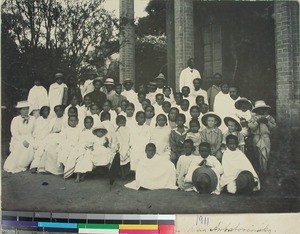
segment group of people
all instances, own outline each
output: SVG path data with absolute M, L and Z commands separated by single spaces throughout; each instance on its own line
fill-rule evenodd
M 194 59 L 189 59 L 188 66 L 180 75 L 180 92 L 173 92 L 172 88 L 168 87 L 164 75 L 160 74 L 146 86 L 141 84 L 135 93 L 133 80 L 125 79 L 121 85 L 112 79 L 92 76 L 81 85 L 77 85 L 75 77 L 70 77 L 68 86 L 63 81 L 64 75 L 60 73 L 55 74 L 55 81 L 50 87 L 48 92 L 41 84 L 40 80 L 36 79 L 26 101 L 19 101 L 16 106 L 21 113 L 12 120 L 11 127 L 12 138 L 10 145 L 10 154 L 4 163 L 4 171 L 16 173 L 29 169 L 33 173 L 51 173 L 55 175 L 63 175 L 66 179 L 76 173 L 76 182 L 84 181 L 86 173 L 91 172 L 96 166 L 105 166 L 111 171 L 117 157 L 120 168 L 120 177 L 125 178 L 131 171 L 135 172 L 135 180 L 124 186 L 132 188 L 160 189 L 164 188 L 218 194 L 224 191 L 231 193 L 251 193 L 260 189 L 260 177 L 268 171 L 268 163 L 270 152 L 270 130 L 276 126 L 274 118 L 269 115 L 271 107 L 261 100 L 255 102 L 254 108 L 250 100 L 239 96 L 239 90 L 236 85 L 225 83 L 219 73 L 214 76 L 215 84 L 207 90 L 202 89 L 202 80 L 200 74 L 194 67 Z

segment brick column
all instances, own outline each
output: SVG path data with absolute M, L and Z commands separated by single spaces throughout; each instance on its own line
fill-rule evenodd
M 300 125 L 300 88 L 299 65 L 299 6 L 297 2 L 275 2 L 274 8 L 275 20 L 275 34 L 276 70 L 276 86 L 277 98 L 276 102 L 277 110 L 277 119 L 278 125 L 286 129 L 285 132 L 288 133 L 288 129 L 299 129 Z
M 120 38 L 119 62 L 120 82 L 126 79 L 131 79 L 135 83 L 135 42 L 134 19 L 134 0 L 119 0 L 120 6 L 120 35 L 119 40 Z
M 192 57 L 194 57 L 194 33 L 193 10 L 193 0 L 174 0 L 174 7 L 175 29 L 175 70 L 176 86 L 176 90 L 179 90 L 179 77 L 180 73 L 183 69 L 187 67 L 187 60 Z

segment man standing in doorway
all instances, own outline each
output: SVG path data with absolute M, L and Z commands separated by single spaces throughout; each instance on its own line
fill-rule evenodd
M 194 89 L 193 82 L 194 79 L 197 78 L 201 78 L 199 71 L 195 69 L 194 68 L 195 63 L 194 58 L 189 58 L 187 64 L 188 62 L 188 67 L 183 70 L 182 71 L 179 78 L 179 87 L 181 91 L 182 87 L 187 86 L 192 90 Z

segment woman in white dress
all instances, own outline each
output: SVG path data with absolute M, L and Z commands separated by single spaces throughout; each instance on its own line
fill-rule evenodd
M 4 170 L 8 172 L 15 173 L 26 171 L 33 159 L 34 149 L 35 144 L 32 135 L 34 128 L 35 123 L 35 119 L 33 116 L 29 116 L 29 103 L 26 101 L 18 102 L 16 108 L 18 108 L 21 114 L 13 118 L 11 125 L 11 130 L 12 136 L 10 144 L 10 154 L 6 160 L 4 164 Z

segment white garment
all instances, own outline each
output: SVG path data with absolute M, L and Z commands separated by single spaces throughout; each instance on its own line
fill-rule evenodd
M 146 98 L 150 100 L 152 106 L 153 105 L 156 103 L 156 94 L 158 93 L 154 92 L 149 92 L 146 96 Z
M 235 102 L 241 98 L 239 97 L 235 100 L 234 101 L 231 97 L 230 100 L 227 105 L 229 105 L 225 108 L 227 108 L 228 114 L 227 116 L 232 116 L 237 115 L 237 113 L 239 110 L 235 108 Z
M 128 101 L 134 104 L 135 106 L 138 102 L 137 95 L 137 93 L 133 90 L 132 89 L 128 91 L 126 90 L 125 90 L 120 94 L 126 97 Z
M 145 156 L 141 159 L 137 167 L 136 174 L 136 180 L 132 182 L 125 185 L 126 187 L 138 190 L 141 187 L 146 188 L 151 190 L 158 189 L 177 189 L 176 185 L 176 172 L 174 164 L 171 162 L 162 158 L 156 154 L 153 158 L 149 159 Z
M 153 105 L 155 113 L 155 116 L 158 116 L 160 114 L 165 114 L 162 108 L 162 106 L 161 106 L 156 103 L 154 104 Z
M 181 73 L 179 79 L 180 84 L 179 85 L 180 90 L 182 90 L 182 87 L 187 86 L 192 90 L 194 89 L 193 80 L 196 78 L 201 78 L 199 71 L 195 69 L 192 69 L 188 67 L 181 71 Z
M 30 114 L 33 110 L 39 110 L 44 106 L 48 106 L 49 104 L 48 96 L 47 91 L 43 86 L 36 86 L 36 85 L 32 87 L 29 92 L 27 101 L 28 101 L 30 106 L 29 111 Z
M 151 128 L 150 133 L 150 142 L 155 144 L 156 148 L 156 152 L 159 156 L 164 158 L 165 159 L 170 160 L 170 152 L 169 141 L 170 137 L 171 129 L 169 126 L 159 127 L 161 126 L 157 126 L 153 128 Z
M 145 124 L 141 126 L 136 124 L 135 128 L 131 130 L 130 139 L 131 150 L 130 153 L 130 169 L 135 171 L 140 160 L 144 157 L 145 157 L 145 149 L 146 145 L 150 142 L 150 128 L 149 126 Z
M 260 190 L 260 184 L 258 176 L 253 167 L 243 152 L 237 149 L 234 151 L 227 149 L 223 154 L 222 160 L 222 164 L 224 172 L 224 173 L 221 177 L 220 181 L 220 185 L 221 189 L 225 186 L 229 184 L 235 184 L 235 181 L 239 174 L 241 172 L 245 170 L 250 171 L 254 177 L 254 180 L 258 182 L 258 185 L 254 188 L 254 192 Z M 229 189 L 232 190 L 228 192 L 235 193 L 234 188 L 233 190 Z M 236 186 L 232 186 L 230 187 L 235 187 L 236 190 Z
M 82 91 L 83 95 L 83 97 L 87 94 L 93 91 L 94 91 L 94 89 L 93 80 L 92 80 L 89 79 L 85 81 L 83 87 Z
M 59 85 L 58 83 L 54 83 L 50 85 L 49 90 L 49 97 L 50 113 L 49 117 L 51 118 L 55 117 L 54 107 L 57 105 L 62 105 L 64 94 L 65 89 L 67 89 L 67 85 L 63 83 Z
M 208 102 L 207 91 L 204 90 L 200 88 L 198 91 L 197 91 L 193 89 L 192 90 L 190 94 L 190 96 L 194 97 L 195 101 L 196 99 L 196 97 L 199 96 L 203 96 L 204 98 L 204 103 L 208 104 Z
M 130 128 L 128 127 L 118 127 L 116 131 L 116 152 L 119 152 L 120 156 L 120 165 L 125 165 L 130 162 L 130 149 L 131 151 L 130 142 L 130 136 L 131 138 L 130 132 Z
M 10 154 L 6 160 L 4 164 L 4 170 L 13 173 L 17 173 L 22 171 L 26 171 L 27 168 L 32 161 L 33 160 L 35 143 L 33 138 L 32 133 L 34 129 L 35 121 L 35 117 L 29 117 L 28 123 L 23 123 L 23 119 L 20 115 L 13 118 L 11 125 L 11 130 L 12 136 L 10 144 Z M 27 149 L 23 144 L 24 141 L 26 141 L 29 143 L 29 147 Z

